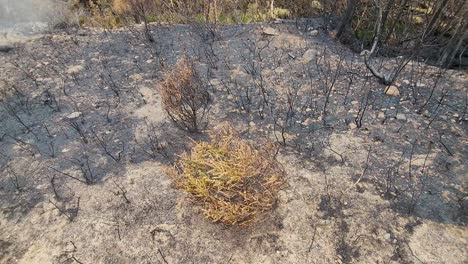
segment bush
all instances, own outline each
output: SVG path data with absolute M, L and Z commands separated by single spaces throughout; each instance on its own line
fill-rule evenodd
M 198 132 L 206 127 L 207 121 L 207 116 L 211 99 L 207 85 L 203 83 L 194 66 L 192 61 L 185 56 L 178 61 L 173 70 L 167 73 L 162 83 L 159 90 L 162 98 L 163 106 L 168 115 L 177 126 L 189 132 Z
M 226 126 L 216 132 L 210 134 L 210 142 L 196 142 L 190 153 L 183 154 L 174 169 L 170 169 L 170 174 L 174 177 L 177 186 L 193 196 L 195 202 L 201 204 L 204 215 L 215 222 L 220 222 L 227 225 L 235 225 L 246 226 L 254 222 L 259 213 L 272 209 L 275 203 L 277 192 L 281 185 L 284 172 L 280 164 L 276 161 L 275 156 L 269 149 L 257 149 L 238 137 L 231 128 Z
M 288 9 L 278 8 L 274 8 L 273 13 L 273 18 L 275 18 L 286 19 L 286 18 L 290 17 L 290 11 Z
M 107 16 L 124 17 L 129 21 L 134 20 L 138 24 L 142 20 L 141 15 L 151 17 L 153 22 L 189 23 L 195 20 L 201 22 L 215 21 L 223 24 L 238 23 L 245 23 L 265 21 L 278 18 L 286 18 L 300 16 L 307 16 L 319 13 L 321 6 L 319 1 L 301 0 L 292 1 L 288 0 L 274 0 L 273 10 L 271 4 L 271 0 L 220 0 L 216 1 L 194 0 L 166 1 L 168 0 L 101 0 L 97 1 L 79 0 L 73 0 L 76 7 L 84 8 L 91 11 L 96 8 L 99 12 L 89 12 L 91 17 L 96 16 L 98 20 L 106 20 L 101 22 L 107 27 L 113 26 L 113 21 Z M 99 26 L 102 24 L 94 23 Z

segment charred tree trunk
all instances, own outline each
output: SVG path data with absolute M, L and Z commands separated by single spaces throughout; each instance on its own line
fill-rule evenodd
M 346 31 L 346 30 L 351 23 L 356 7 L 356 0 L 348 0 L 347 5 L 344 16 L 343 17 L 337 31 L 336 37 L 337 39 L 341 39 Z

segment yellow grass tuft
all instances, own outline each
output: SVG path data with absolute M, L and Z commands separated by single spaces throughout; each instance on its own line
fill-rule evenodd
M 254 222 L 259 213 L 272 209 L 276 199 L 276 195 L 283 181 L 283 168 L 276 160 L 274 154 L 266 149 L 257 149 L 238 137 L 231 128 L 225 126 L 221 130 L 210 134 L 210 142 L 197 142 L 190 152 L 183 154 L 174 169 L 170 169 L 170 174 L 174 177 L 177 186 L 193 196 L 194 200 L 202 205 L 204 215 L 215 222 L 220 222 L 227 225 L 235 225 L 246 226 Z

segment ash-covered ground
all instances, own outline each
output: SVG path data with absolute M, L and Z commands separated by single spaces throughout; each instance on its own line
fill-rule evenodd
M 467 113 L 467 72 L 440 69 L 412 60 L 397 78 L 397 85 L 388 89 L 369 74 L 361 57 L 333 40 L 321 27 L 320 21 L 309 22 L 220 26 L 214 30 L 202 25 L 150 26 L 155 42 L 148 42 L 139 27 L 116 30 L 70 29 L 49 33 L 15 45 L 12 50 L 0 54 L 0 263 L 465 263 L 467 259 Z M 228 227 L 206 220 L 187 195 L 174 188 L 163 170 L 196 140 L 203 140 L 207 136 L 183 133 L 171 123 L 163 111 L 157 88 L 165 72 L 185 53 L 191 57 L 214 99 L 207 130 L 227 121 L 254 144 L 266 140 L 276 141 L 280 148 L 278 158 L 286 170 L 286 177 L 275 209 L 250 228 Z M 396 59 L 387 58 L 377 61 L 383 71 L 391 71 L 397 63 Z M 153 147 L 155 141 L 164 148 L 163 154 Z

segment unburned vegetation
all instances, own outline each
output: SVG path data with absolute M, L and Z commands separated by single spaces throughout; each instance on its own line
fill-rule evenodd
M 238 224 L 244 226 L 251 224 L 258 214 L 273 208 L 278 190 L 282 183 L 283 173 L 282 166 L 275 160 L 274 150 L 265 148 L 260 150 L 253 147 L 247 142 L 239 138 L 231 128 L 226 125 L 217 131 L 212 133 L 209 142 L 197 142 L 189 153 L 183 154 L 171 173 L 175 179 L 176 183 L 180 188 L 194 196 L 194 200 L 202 204 L 204 215 L 216 222 L 232 225 Z

